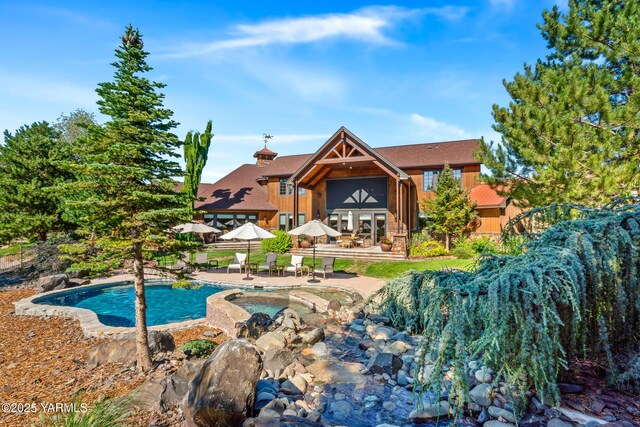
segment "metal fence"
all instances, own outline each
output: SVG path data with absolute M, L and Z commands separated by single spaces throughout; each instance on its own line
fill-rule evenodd
M 24 248 L 20 247 L 18 253 L 14 254 L 9 254 L 0 256 L 0 273 L 3 273 L 11 271 L 17 271 L 30 266 L 33 260 L 35 255 L 35 251 L 31 248 Z

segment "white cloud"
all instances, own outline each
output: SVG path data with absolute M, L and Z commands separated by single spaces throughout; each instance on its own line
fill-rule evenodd
M 291 18 L 274 19 L 254 24 L 240 24 L 234 27 L 231 38 L 183 46 L 175 51 L 163 54 L 164 58 L 181 58 L 205 55 L 223 50 L 274 45 L 306 44 L 329 39 L 349 39 L 372 44 L 383 45 L 397 44 L 397 42 L 384 34 L 384 30 L 395 26 L 399 22 L 423 15 L 431 15 L 447 20 L 461 19 L 469 9 L 464 7 L 446 6 L 438 8 L 409 9 L 395 6 L 371 6 L 349 13 L 340 13 Z
M 418 137 L 430 141 L 438 141 L 471 138 L 471 135 L 463 129 L 455 125 L 442 122 L 430 117 L 423 116 L 417 113 L 413 113 L 410 117 L 410 120 Z

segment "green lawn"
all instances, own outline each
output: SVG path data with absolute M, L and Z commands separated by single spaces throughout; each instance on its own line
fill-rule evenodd
M 388 279 L 396 277 L 409 270 L 439 270 L 445 268 L 450 268 L 465 269 L 472 268 L 475 264 L 475 260 L 450 258 L 452 259 L 439 259 L 412 261 L 413 260 L 398 261 L 373 262 L 364 260 L 336 259 L 335 270 L 344 272 L 355 273 L 362 275 L 384 279 Z M 223 267 L 232 261 L 236 252 L 240 252 L 244 253 L 247 251 L 223 250 L 215 250 L 208 253 L 209 259 L 215 259 L 219 261 Z M 265 254 L 259 249 L 251 251 L 250 262 L 264 263 L 265 259 Z M 278 255 L 278 264 L 285 265 L 289 265 L 291 260 L 291 255 Z M 305 257 L 304 265 L 311 265 L 311 257 Z M 321 258 L 316 258 L 316 265 L 320 266 Z

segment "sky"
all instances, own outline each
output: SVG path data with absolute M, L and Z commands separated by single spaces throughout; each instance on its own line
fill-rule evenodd
M 371 3 L 355 1 L 170 1 L 38 2 L 1 0 L 0 11 L 0 129 L 12 132 L 24 124 L 45 120 L 50 122 L 79 108 L 95 113 L 99 122 L 107 120 L 97 112 L 96 84 L 113 79 L 114 50 L 125 27 L 130 23 L 142 33 L 153 80 L 165 83 L 165 104 L 180 124 L 175 133 L 182 139 L 188 130 L 204 130 L 207 120 L 213 120 L 214 135 L 202 182 L 213 182 L 244 163 L 253 163 L 253 153 L 263 147 L 262 133 L 273 135 L 268 147 L 282 155 L 313 152 L 343 124 L 372 147 L 476 138 L 499 141 L 499 135 L 492 130 L 492 105 L 507 106 L 510 100 L 502 81 L 512 79 L 517 72 L 548 53 L 538 28 L 543 10 L 556 4 L 565 9 L 567 3 L 560 0 L 409 1 L 389 3 Z

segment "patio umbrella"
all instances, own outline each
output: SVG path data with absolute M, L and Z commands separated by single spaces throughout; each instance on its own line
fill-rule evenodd
M 331 237 L 336 237 L 341 236 L 341 233 L 327 226 L 319 220 L 312 220 L 303 225 L 289 231 L 289 234 L 298 236 L 303 235 L 312 236 L 314 239 L 313 251 L 312 278 L 309 282 L 316 282 L 315 277 L 316 239 L 318 237 L 327 235 Z
M 219 233 L 222 231 L 220 230 L 201 223 L 189 222 L 190 223 L 181 224 L 172 228 L 180 233 L 190 233 L 188 232 L 197 233 Z
M 353 231 L 354 227 L 353 219 L 353 215 L 352 211 L 349 211 L 348 214 L 347 230 L 352 231 Z
M 238 239 L 239 240 L 246 240 L 248 245 L 247 252 L 247 262 L 249 262 L 250 256 L 250 242 L 253 240 L 257 240 L 277 237 L 269 232 L 252 223 L 249 222 L 231 231 L 220 237 L 221 239 L 226 240 Z M 247 273 L 246 280 L 251 280 L 248 268 Z

